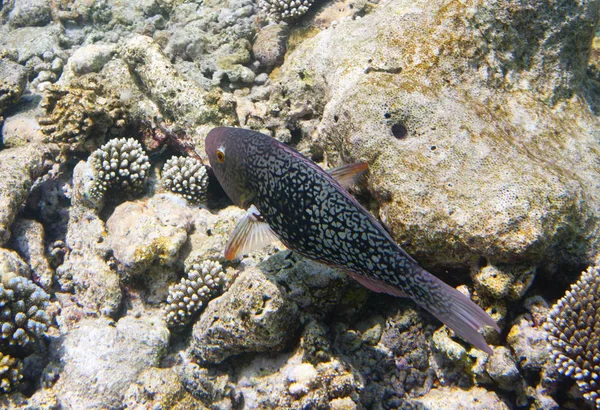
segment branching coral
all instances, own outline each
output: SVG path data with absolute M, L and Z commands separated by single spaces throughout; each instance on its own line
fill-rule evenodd
M 93 174 L 94 179 L 89 191 L 89 197 L 96 199 L 101 199 L 108 190 L 115 188 L 134 192 L 142 188 L 145 184 L 150 166 L 149 159 L 138 141 L 132 138 L 127 139 L 122 138 L 111 140 L 91 154 L 88 160 Z
M 314 0 L 259 0 L 259 6 L 264 12 L 278 20 L 288 20 L 299 17 L 306 13 L 313 3 Z
M 0 393 L 6 393 L 12 390 L 22 379 L 23 363 L 21 360 L 0 352 Z
M 553 306 L 546 325 L 551 345 L 551 352 L 560 373 L 573 377 L 576 381 L 585 398 L 589 400 L 600 409 L 600 272 L 600 266 L 588 268 L 566 294 L 566 295 Z
M 118 135 L 129 122 L 129 114 L 128 109 L 115 93 L 104 88 L 98 75 L 90 74 L 73 81 L 68 86 L 54 85 L 49 87 L 41 105 L 46 110 L 46 115 L 38 119 L 42 131 L 53 142 L 69 144 L 70 150 L 90 150 L 102 143 L 105 137 Z
M 162 170 L 162 185 L 167 189 L 182 196 L 193 203 L 205 203 L 208 184 L 208 176 L 206 169 L 198 159 L 190 157 L 171 157 L 165 164 Z
M 182 327 L 189 323 L 190 321 L 203 305 L 218 294 L 228 288 L 234 278 L 227 276 L 219 262 L 209 260 L 205 261 L 195 260 L 179 283 L 169 287 L 169 294 L 167 300 L 166 315 L 165 319 L 169 327 Z
M 0 345 L 10 349 L 23 348 L 30 348 L 46 331 L 50 325 L 51 318 L 46 311 L 49 303 L 49 295 L 31 281 L 12 272 L 0 272 Z

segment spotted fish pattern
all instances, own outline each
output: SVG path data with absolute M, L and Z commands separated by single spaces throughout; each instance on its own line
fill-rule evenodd
M 478 306 L 465 296 L 426 271 L 397 244 L 377 220 L 333 178 L 314 163 L 296 151 L 270 137 L 250 130 L 222 127 L 211 130 L 206 139 L 206 151 L 216 176 L 226 192 L 241 207 L 254 205 L 266 223 L 287 247 L 309 258 L 344 270 L 352 277 L 372 290 L 410 298 L 429 311 L 475 346 L 489 353 L 491 349 L 477 330 L 486 325 L 499 329 L 495 322 Z

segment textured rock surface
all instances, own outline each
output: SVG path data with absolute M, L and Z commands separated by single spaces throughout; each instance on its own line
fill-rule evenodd
M 233 355 L 241 353 L 268 351 L 276 351 L 291 337 L 299 324 L 297 306 L 289 300 L 278 286 L 273 283 L 257 268 L 251 268 L 241 273 L 227 293 L 210 302 L 193 329 L 192 342 L 193 353 L 201 362 L 218 363 Z
M 571 256 L 587 258 L 597 246 L 585 238 L 597 231 L 595 212 L 598 188 L 598 166 L 592 154 L 598 147 L 594 133 L 599 127 L 589 110 L 581 107 L 582 97 L 574 96 L 554 111 L 544 103 L 567 97 L 580 90 L 585 68 L 582 58 L 589 49 L 598 3 L 589 2 L 558 9 L 553 1 L 535 3 L 540 7 L 504 1 L 485 3 L 481 1 L 456 2 L 395 0 L 387 3 L 360 20 L 346 20 L 304 42 L 286 59 L 279 79 L 281 93 L 271 99 L 289 126 L 299 129 L 325 147 L 330 163 L 368 161 L 372 173 L 367 187 L 379 204 L 378 216 L 386 223 L 393 235 L 412 254 L 431 263 L 464 263 L 484 255 L 493 263 L 521 260 L 534 264 L 546 258 L 562 257 L 553 251 L 568 242 Z M 577 38 L 567 27 L 576 20 L 581 30 Z M 495 31 L 493 27 L 505 19 L 508 29 Z M 522 42 L 508 40 L 519 36 L 528 39 Z M 574 61 L 566 68 L 563 61 Z
M 44 173 L 45 167 L 49 161 L 58 151 L 58 146 L 51 144 L 29 144 L 23 147 L 7 149 L 0 151 L 0 186 L 0 245 L 6 243 L 10 236 L 10 227 L 14 219 L 19 208 L 28 196 L 31 187 L 34 181 Z
M 18 218 L 13 224 L 12 228 L 13 232 L 9 245 L 14 249 L 18 251 L 30 267 L 32 272 L 33 280 L 45 290 L 49 290 L 52 285 L 53 275 L 53 271 L 45 255 L 44 230 L 43 225 L 35 220 Z
M 51 349 L 57 362 L 51 366 L 59 367 L 60 376 L 53 389 L 62 405 L 71 408 L 105 408 L 120 405 L 127 390 L 137 379 L 144 369 L 157 365 L 167 345 L 169 334 L 167 329 L 158 318 L 144 317 L 137 319 L 127 315 L 116 323 L 107 318 L 87 319 L 80 322 L 79 326 L 54 341 Z
M 152 264 L 169 265 L 174 263 L 181 247 L 186 241 L 192 225 L 192 215 L 182 200 L 173 195 L 163 194 L 131 202 L 126 202 L 118 206 L 107 221 L 108 243 L 115 257 L 127 272 L 135 275 L 143 272 Z
M 0 59 L 0 114 L 12 104 L 16 103 L 20 98 L 26 87 L 27 79 L 27 73 L 24 67 L 9 60 L 5 59 Z
M 508 410 L 511 408 L 506 404 L 494 393 L 480 387 L 476 387 L 466 390 L 450 387 L 441 387 L 432 390 L 422 397 L 412 400 L 416 404 L 420 404 L 429 410 L 460 410 L 464 409 L 481 410 Z
M 43 26 L 51 21 L 51 13 L 50 2 L 47 0 L 15 0 L 14 3 L 13 8 L 9 14 L 9 23 L 15 27 L 34 26 Z

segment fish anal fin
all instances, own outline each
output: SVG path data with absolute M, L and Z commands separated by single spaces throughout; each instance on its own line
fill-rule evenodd
M 353 163 L 344 165 L 331 169 L 327 171 L 343 188 L 348 188 L 355 184 L 358 180 L 368 168 L 368 164 L 365 162 L 361 162 L 357 163 Z
M 389 284 L 386 284 L 385 282 L 374 279 L 358 274 L 347 272 L 349 276 L 358 282 L 363 286 L 375 292 L 380 293 L 386 293 L 393 296 L 402 297 L 408 297 L 405 293 L 398 288 Z
M 253 204 L 237 225 L 232 234 L 225 248 L 225 259 L 231 260 L 253 251 L 258 250 L 278 239 L 277 235 L 272 231 L 270 227 L 262 218 L 257 208 Z

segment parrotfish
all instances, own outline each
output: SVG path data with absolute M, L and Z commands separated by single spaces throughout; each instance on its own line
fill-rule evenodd
M 248 211 L 235 228 L 225 250 L 225 257 L 230 260 L 262 247 L 278 239 L 290 249 L 308 258 L 343 270 L 351 277 L 370 290 L 400 297 L 408 297 L 432 314 L 472 345 L 490 354 L 492 350 L 478 331 L 485 326 L 490 326 L 499 331 L 497 324 L 485 311 L 466 296 L 426 271 L 394 241 L 386 230 L 345 188 L 353 183 L 368 168 L 366 163 L 349 164 L 328 172 L 295 150 L 269 136 L 251 130 L 225 127 L 218 127 L 209 132 L 205 141 L 205 149 L 216 177 L 226 193 L 235 204 Z

